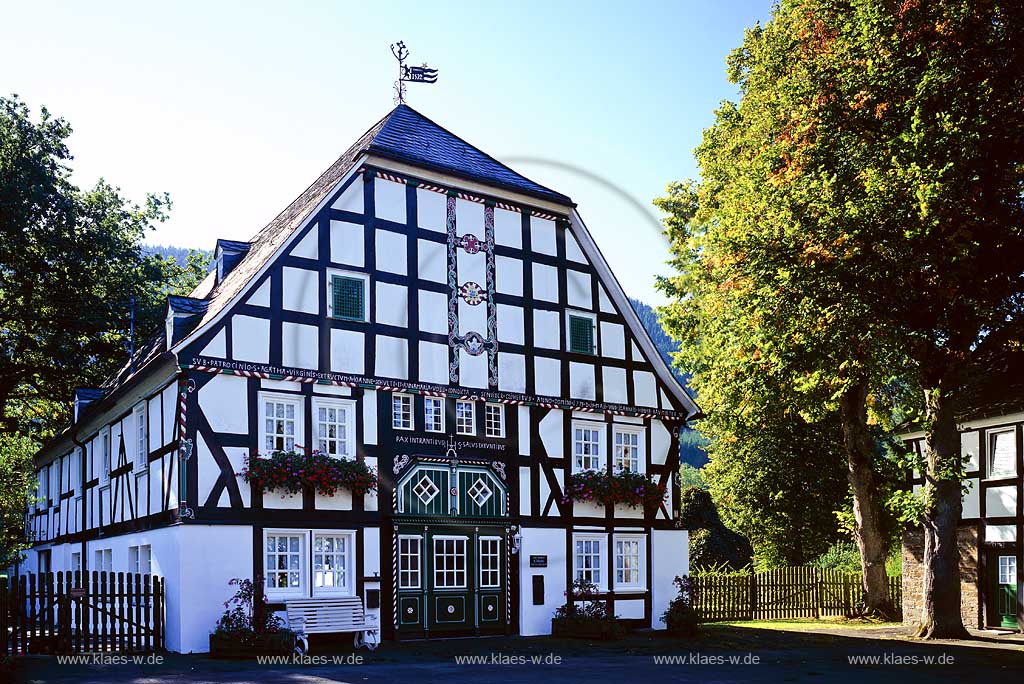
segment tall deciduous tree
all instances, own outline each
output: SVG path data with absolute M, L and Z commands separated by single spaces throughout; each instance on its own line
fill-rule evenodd
M 75 386 L 95 386 L 127 360 L 130 307 L 134 297 L 136 329 L 140 338 L 155 331 L 162 316 L 165 295 L 172 290 L 192 289 L 204 266 L 198 261 L 183 265 L 143 253 L 141 239 L 154 222 L 164 220 L 168 197 L 149 197 L 145 206 L 133 206 L 113 187 L 102 181 L 86 192 L 72 185 L 68 166 L 71 156 L 65 143 L 72 130 L 67 123 L 43 110 L 35 122 L 26 104 L 16 97 L 0 98 L 0 430 L 28 434 L 42 441 L 67 421 L 70 398 Z
M 950 0 L 888 2 L 876 0 L 785 0 L 776 7 L 768 25 L 750 30 L 729 61 L 729 76 L 740 88 L 739 103 L 724 102 L 698 151 L 703 182 L 673 187 L 664 206 L 674 213 L 669 225 L 682 274 L 671 282 L 671 291 L 686 295 L 672 308 L 678 323 L 695 326 L 707 349 L 719 344 L 726 349 L 711 353 L 710 371 L 724 383 L 753 365 L 790 379 L 794 387 L 841 412 L 869 599 L 877 601 L 881 543 L 878 491 L 869 447 L 868 408 L 891 374 L 897 374 L 922 394 L 927 438 L 924 597 L 920 634 L 931 637 L 962 636 L 956 527 L 961 513 L 959 441 L 955 421 L 958 398 L 972 372 L 1020 341 L 1024 296 L 1024 107 L 1024 7 L 1017 2 Z

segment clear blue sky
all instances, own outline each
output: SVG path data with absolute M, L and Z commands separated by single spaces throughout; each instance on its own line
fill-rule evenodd
M 770 1 L 548 2 L 503 4 L 428 2 L 7 2 L 0 6 L 0 93 L 18 93 L 34 110 L 43 104 L 72 123 L 75 181 L 86 187 L 102 176 L 140 202 L 147 192 L 170 192 L 174 205 L 171 219 L 150 235 L 150 242 L 211 249 L 217 237 L 245 240 L 268 222 L 366 129 L 391 108 L 396 65 L 387 46 L 400 38 L 411 48 L 411 64 L 427 62 L 441 71 L 437 85 L 409 85 L 408 103 L 442 125 L 531 178 L 571 196 L 628 293 L 655 304 L 664 300 L 652 287 L 655 273 L 666 273 L 667 244 L 651 224 L 657 213 L 650 203 L 670 181 L 697 175 L 692 153 L 720 100 L 735 98 L 735 88 L 725 80 L 725 57 L 742 40 L 743 29 L 769 17 Z M 577 166 L 623 190 L 641 209 L 588 176 L 553 167 L 542 160 Z

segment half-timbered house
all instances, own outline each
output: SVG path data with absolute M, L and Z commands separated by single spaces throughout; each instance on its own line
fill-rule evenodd
M 78 392 L 74 423 L 37 455 L 42 497 L 28 516 L 36 544 L 24 568 L 152 571 L 166 577 L 168 648 L 203 652 L 234 577 L 263 577 L 269 603 L 280 611 L 290 600 L 357 595 L 386 638 L 495 633 L 545 634 L 570 582 L 579 576 L 594 583 L 619 617 L 656 629 L 674 590 L 672 578 L 687 571 L 687 533 L 678 526 L 678 431 L 700 411 L 658 354 L 570 199 L 523 177 L 403 104 L 373 126 L 302 194 L 248 242 L 218 240 L 214 268 L 190 297 L 169 297 L 165 329 L 105 388 Z M 246 457 L 303 448 L 364 462 L 378 473 L 378 488 L 367 495 L 263 492 L 240 477 Z M 661 505 L 638 507 L 567 500 L 564 484 L 574 472 L 638 471 L 667 489 Z

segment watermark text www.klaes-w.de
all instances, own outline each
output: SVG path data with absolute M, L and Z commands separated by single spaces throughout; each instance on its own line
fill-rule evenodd
M 160 654 L 138 655 L 126 655 L 101 652 L 85 653 L 61 655 L 56 656 L 57 663 L 61 665 L 164 665 L 164 656 Z
M 848 655 L 847 660 L 849 665 L 909 665 L 913 666 L 922 665 L 950 665 L 955 664 L 955 656 L 944 653 L 937 655 L 903 655 L 890 652 L 879 654 L 868 654 Z
M 721 665 L 760 665 L 760 656 L 751 653 L 741 654 L 714 655 L 697 652 L 691 652 L 686 654 L 660 655 L 652 656 L 655 665 L 710 665 L 714 666 Z
M 454 661 L 460 665 L 562 665 L 562 656 L 553 653 L 528 655 L 506 654 L 498 652 L 487 654 L 465 655 L 454 655 Z
M 314 666 L 343 665 L 363 665 L 366 661 L 363 655 L 356 653 L 332 655 L 313 655 L 293 653 L 285 655 L 266 655 L 256 656 L 257 663 L 261 665 L 291 665 Z

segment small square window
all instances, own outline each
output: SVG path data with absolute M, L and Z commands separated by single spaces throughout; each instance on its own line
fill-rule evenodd
M 487 437 L 496 438 L 504 437 L 503 417 L 504 413 L 504 406 L 500 404 L 486 404 L 485 409 L 485 433 Z
M 336 274 L 331 274 L 331 317 L 345 320 L 366 321 L 366 279 L 362 277 Z
M 413 430 L 413 406 L 412 395 L 396 394 L 393 397 L 393 425 L 394 429 L 409 430 Z
M 458 434 L 462 434 L 471 435 L 475 434 L 475 407 L 474 402 L 460 400 L 456 402 L 456 430 Z
M 444 432 L 444 419 L 445 403 L 443 399 L 438 397 L 424 397 L 424 408 L 425 430 L 428 432 Z
M 643 472 L 645 464 L 643 453 L 644 447 L 641 430 L 617 427 L 614 430 L 614 466 L 617 471 Z
M 595 354 L 594 333 L 594 320 L 588 317 L 569 314 L 569 351 L 573 353 L 586 354 L 591 355 Z
M 575 422 L 573 426 L 573 440 L 574 468 L 576 472 L 591 470 L 603 470 L 605 466 L 604 451 L 604 439 L 605 426 L 599 423 L 587 422 Z

